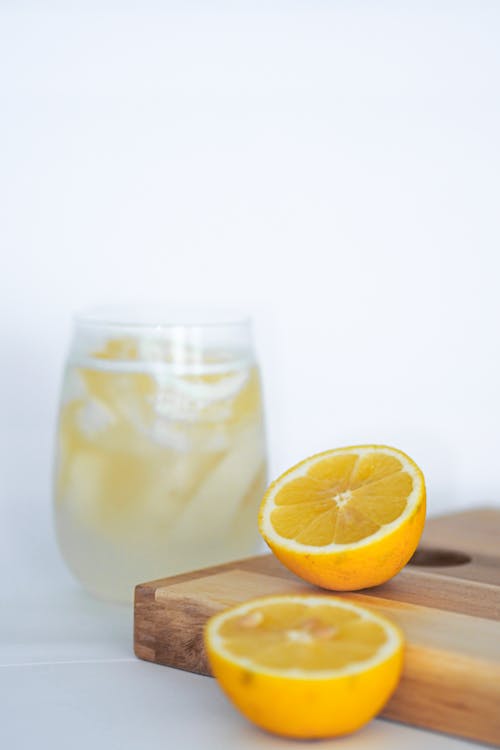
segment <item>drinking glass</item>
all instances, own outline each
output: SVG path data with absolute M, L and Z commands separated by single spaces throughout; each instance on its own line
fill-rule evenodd
M 77 316 L 64 376 L 58 426 L 54 479 L 56 528 L 61 551 L 71 570 L 89 591 L 106 599 L 132 600 L 134 584 L 250 555 L 258 544 L 257 510 L 266 485 L 266 452 L 259 370 L 254 353 L 250 320 L 233 314 L 104 309 Z

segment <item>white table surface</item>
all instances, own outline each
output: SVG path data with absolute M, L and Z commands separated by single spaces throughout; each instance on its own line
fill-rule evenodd
M 11 530 L 0 542 L 0 563 L 3 573 L 3 598 L 0 614 L 0 748 L 7 750 L 84 750 L 142 750 L 198 748 L 209 750 L 268 748 L 312 748 L 311 743 L 286 740 L 268 735 L 249 724 L 229 704 L 214 680 L 137 660 L 132 652 L 132 608 L 103 602 L 92 598 L 79 588 L 64 568 L 53 542 L 48 517 L 33 527 L 31 520 L 23 516 L 16 520 L 18 538 Z M 319 749 L 358 750 L 413 750 L 463 750 L 482 747 L 476 744 L 382 720 L 374 720 L 360 732 L 349 737 L 313 744 Z

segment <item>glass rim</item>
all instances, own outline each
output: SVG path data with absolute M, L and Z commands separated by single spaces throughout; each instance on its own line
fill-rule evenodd
M 134 304 L 116 305 L 112 304 L 85 308 L 73 314 L 73 322 L 76 326 L 103 329 L 112 329 L 142 331 L 152 330 L 156 331 L 176 329 L 210 329 L 234 327 L 249 327 L 252 322 L 251 315 L 238 309 L 221 307 L 191 307 L 171 306 L 152 304 Z

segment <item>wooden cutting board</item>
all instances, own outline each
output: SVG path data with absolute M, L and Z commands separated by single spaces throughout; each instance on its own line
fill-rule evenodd
M 404 674 L 398 689 L 382 714 L 387 718 L 500 746 L 500 510 L 481 509 L 428 520 L 421 544 L 411 563 L 396 577 L 384 585 L 356 593 L 341 594 L 344 598 L 366 605 L 396 621 L 405 633 L 407 640 Z M 202 632 L 206 619 L 215 612 L 253 597 L 266 594 L 319 591 L 293 575 L 270 554 L 256 557 L 138 585 L 135 592 L 135 653 L 139 658 L 205 675 L 210 674 L 203 647 Z

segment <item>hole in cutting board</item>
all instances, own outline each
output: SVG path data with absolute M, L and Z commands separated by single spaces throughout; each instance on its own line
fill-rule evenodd
M 471 562 L 471 557 L 464 553 L 442 549 L 430 548 L 422 548 L 417 550 L 409 561 L 408 565 L 427 567 L 443 567 L 463 565 Z

